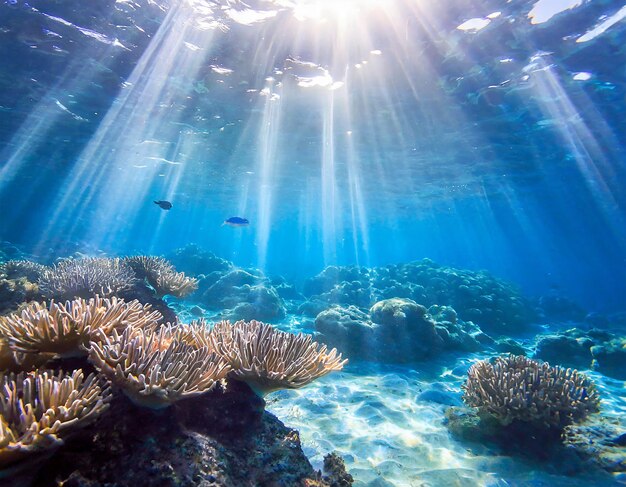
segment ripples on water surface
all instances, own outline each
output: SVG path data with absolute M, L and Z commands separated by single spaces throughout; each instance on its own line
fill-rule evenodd
M 142 0 L 44 1 L 5 0 L 0 6 L 0 240 L 10 241 L 33 258 L 47 263 L 76 252 L 89 255 L 169 254 L 192 241 L 241 267 L 258 267 L 268 275 L 281 275 L 298 286 L 330 264 L 378 266 L 427 258 L 462 269 L 483 269 L 517 284 L 528 298 L 561 296 L 586 311 L 615 316 L 626 308 L 626 4 L 608 0 L 386 0 L 146 1 Z M 447 435 L 441 405 L 415 400 L 422 389 L 437 381 L 458 401 L 463 377 L 407 367 L 386 370 L 354 362 L 347 371 L 295 392 L 279 393 L 267 407 L 301 433 L 305 451 L 317 467 L 327 450 L 339 450 L 360 485 L 565 485 L 561 473 L 492 454 L 488 449 L 470 450 Z M 607 393 L 605 408 L 616 417 L 624 408 L 624 384 L 596 374 Z M 226 218 L 237 215 L 250 219 L 249 228 L 219 226 Z M 543 323 L 548 331 L 581 324 L 582 319 L 565 324 Z M 154 207 L 153 200 L 172 201 L 171 212 Z M 295 307 L 281 326 L 303 319 Z M 581 485 L 602 484 L 606 479 L 583 479 Z

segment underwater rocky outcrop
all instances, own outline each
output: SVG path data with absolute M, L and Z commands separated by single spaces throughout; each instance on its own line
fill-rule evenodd
M 596 370 L 607 376 L 626 381 L 626 337 L 602 330 L 595 329 L 583 330 L 576 328 L 537 336 L 534 356 L 539 359 L 563 364 L 564 366 Z
M 287 427 L 274 416 L 264 410 L 264 401 L 254 394 L 245 384 L 234 381 L 224 388 L 220 386 L 206 395 L 180 401 L 164 412 L 140 408 L 122 396 L 116 397 L 96 425 L 84 431 L 57 451 L 54 457 L 45 464 L 34 480 L 34 485 L 43 487 L 59 485 L 79 487 L 157 485 L 166 487 L 191 486 L 251 486 L 265 485 L 312 486 L 351 485 L 351 483 L 335 484 L 334 476 L 323 479 L 321 474 L 313 469 L 302 451 L 298 432 Z
M 407 298 L 427 306 L 444 305 L 453 307 L 462 320 L 476 322 L 485 332 L 497 334 L 511 334 L 518 333 L 529 326 L 536 317 L 534 307 L 513 286 L 482 271 L 477 272 L 438 265 L 428 258 L 412 263 L 370 268 L 352 266 L 346 267 L 330 266 L 314 277 L 305 282 L 303 292 L 310 302 L 299 309 L 310 316 L 320 312 L 322 303 L 341 305 L 353 305 L 365 310 L 378 301 L 391 298 Z
M 321 340 L 344 351 L 353 359 L 357 359 L 387 362 L 417 362 L 441 353 L 451 351 L 472 352 L 482 350 L 495 342 L 472 323 L 461 321 L 452 307 L 433 305 L 428 309 L 412 300 L 404 298 L 391 298 L 375 303 L 367 313 L 355 306 L 333 306 L 317 315 L 315 322 L 315 328 Z
M 297 432 L 289 429 L 264 409 L 264 402 L 256 392 L 301 387 L 321 376 L 342 368 L 346 361 L 337 353 L 303 335 L 291 335 L 259 322 L 221 323 L 212 330 L 204 323 L 159 325 L 161 315 L 141 303 L 95 297 L 87 301 L 80 298 L 63 304 L 34 302 L 21 313 L 0 318 L 0 365 L 15 372 L 0 372 L 4 386 L 0 390 L 0 477 L 16 486 L 78 485 L 82 486 L 129 485 L 295 485 L 312 486 L 351 485 L 351 478 L 337 461 L 329 460 L 326 475 L 314 471 L 302 451 Z
M 206 275 L 215 272 L 223 273 L 233 268 L 235 266 L 229 261 L 221 258 L 213 253 L 202 248 L 196 244 L 189 244 L 184 247 L 179 248 L 167 255 L 166 258 L 178 269 L 189 275 L 197 276 L 201 274 Z
M 270 279 L 257 269 L 248 269 L 238 268 L 232 263 L 194 245 L 193 243 L 171 253 L 168 257 L 175 265 L 197 279 L 198 290 L 189 298 L 200 307 L 196 309 L 196 316 L 208 316 L 220 320 L 253 320 L 276 321 L 284 318 L 287 310 L 286 300 L 291 300 L 301 298 L 293 286 L 280 277 Z

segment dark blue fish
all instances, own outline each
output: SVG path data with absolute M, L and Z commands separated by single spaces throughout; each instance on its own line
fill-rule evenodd
M 239 217 L 231 217 L 229 218 L 223 222 L 223 225 L 228 225 L 230 226 L 237 227 L 245 226 L 249 225 L 249 220 Z
M 162 200 L 158 200 L 160 201 L 154 201 L 154 203 L 164 210 L 170 210 L 172 207 L 172 203 L 168 201 Z

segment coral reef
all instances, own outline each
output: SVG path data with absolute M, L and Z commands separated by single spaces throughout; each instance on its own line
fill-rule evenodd
M 52 301 L 47 305 L 36 302 L 27 305 L 20 314 L 0 316 L 0 335 L 4 336 L 12 351 L 30 354 L 48 353 L 66 357 L 85 355 L 97 332 L 102 332 L 106 335 L 117 329 L 154 327 L 161 318 L 160 312 L 150 310 L 149 305 L 142 305 L 136 301 L 127 303 L 114 297 L 110 299 L 104 299 L 97 296 L 87 301 L 81 298 L 63 304 Z
M 166 408 L 178 400 L 202 394 L 211 390 L 217 382 L 225 377 L 231 368 L 209 345 L 208 331 L 203 325 L 180 325 L 174 328 L 170 325 L 162 325 L 158 330 L 149 331 L 139 328 L 129 327 L 119 334 L 115 328 L 108 334 L 100 332 L 100 342 L 92 342 L 90 354 L 90 359 L 97 369 L 119 387 L 135 404 L 156 409 Z
M 478 410 L 480 416 L 493 418 L 503 425 L 519 422 L 525 423 L 535 428 L 553 428 L 561 430 L 567 425 L 581 421 L 591 414 L 599 411 L 599 397 L 594 385 L 585 375 L 574 370 L 555 367 L 521 356 L 497 357 L 494 363 L 479 361 L 470 367 L 467 380 L 463 386 L 463 399 L 466 404 Z
M 48 462 L 36 479 L 36 485 L 43 487 L 50 487 L 58 485 L 53 479 L 58 479 L 64 487 L 90 487 L 154 485 L 168 487 L 199 486 L 299 486 L 312 485 L 327 487 L 334 485 L 349 486 L 350 483 L 337 484 L 334 477 L 323 478 L 313 469 L 302 451 L 297 431 L 287 428 L 275 417 L 264 410 L 264 401 L 257 396 L 244 384 L 231 380 L 226 388 L 219 386 L 207 394 L 176 403 L 165 413 L 140 408 L 121 396 L 115 398 L 108 412 L 101 417 L 96 428 L 85 430 L 82 436 L 58 450 L 54 461 Z
M 301 387 L 320 377 L 337 370 L 341 370 L 347 361 L 334 349 L 328 351 L 326 346 L 313 341 L 311 336 L 301 334 L 295 335 L 277 330 L 271 326 L 257 321 L 239 321 L 233 324 L 226 320 L 216 324 L 212 330 L 210 336 L 216 350 L 232 368 L 231 377 L 245 382 L 254 390 L 262 395 L 280 389 Z
M 116 296 L 121 297 L 125 291 L 129 290 L 136 284 L 137 280 L 132 269 L 124 260 L 117 258 L 112 259 L 102 258 L 85 258 L 81 259 L 64 259 L 51 268 L 45 271 L 39 280 L 39 288 L 44 297 L 62 301 L 80 297 L 88 299 L 96 295 L 104 297 Z
M 458 320 L 455 310 L 449 307 L 433 306 L 428 309 L 409 299 L 401 298 L 390 298 L 374 304 L 368 314 L 353 306 L 346 308 L 335 306 L 323 311 L 316 317 L 315 328 L 325 342 L 344 351 L 352 358 L 386 362 L 413 362 L 422 360 L 445 351 L 477 351 L 483 349 L 494 341 L 485 335 L 471 322 L 466 323 Z
M 81 370 L 76 370 L 70 376 L 61 372 L 56 374 L 52 371 L 37 371 L 28 373 L 10 374 L 0 373 L 0 471 L 16 466 L 27 457 L 40 454 L 60 446 L 67 435 L 79 427 L 85 426 L 106 410 L 109 397 L 109 390 L 101 386 L 95 375 L 91 374 L 85 378 Z
M 576 424 L 567 426 L 563 433 L 563 441 L 565 445 L 574 449 L 580 456 L 607 471 L 615 473 L 626 473 L 626 428 L 618 421 L 612 421 L 607 418 L 600 418 L 581 425 Z
M 216 256 L 214 253 L 207 251 L 195 244 L 190 244 L 186 246 L 178 249 L 166 256 L 168 260 L 179 269 L 190 275 L 196 276 L 209 274 L 214 272 L 225 273 L 233 268 L 233 264 L 226 260 Z
M 624 365 L 626 361 L 626 338 L 607 331 L 595 329 L 583 330 L 573 328 L 565 331 L 538 336 L 536 342 L 535 357 L 543 360 L 561 363 L 566 366 L 580 368 L 593 368 L 608 376 L 621 380 L 626 380 L 626 369 Z
M 145 485 L 146 479 L 153 485 L 195 485 L 204 482 L 220 485 L 303 485 L 309 481 L 318 486 L 350 485 L 351 477 L 336 464 L 328 477 L 315 472 L 302 453 L 297 432 L 288 429 L 263 409 L 264 404 L 241 379 L 265 391 L 279 387 L 299 387 L 345 364 L 335 350 L 329 352 L 308 337 L 280 332 L 260 323 L 221 324 L 218 331 L 209 330 L 205 323 L 157 326 L 159 315 L 138 303 L 96 297 L 88 301 L 80 299 L 60 305 L 53 302 L 47 307 L 38 303 L 28 305 L 22 314 L 4 317 L 2 332 L 8 336 L 0 338 L 0 365 L 10 367 L 26 366 L 29 357 L 52 358 L 40 350 L 56 353 L 47 366 L 78 365 L 70 375 L 59 372 L 1 373 L 0 412 L 0 476 L 15 485 L 133 485 Z M 71 438 L 66 435 L 100 415 L 101 419 L 90 428 Z M 89 355 L 70 359 L 57 358 L 89 348 Z M 90 374 L 84 381 L 82 371 L 93 366 L 101 375 Z M 227 355 L 237 367 L 227 379 L 231 366 L 221 355 Z M 112 384 L 112 389 L 102 386 L 106 377 Z M 168 415 L 152 411 L 168 407 Z M 104 413 L 110 398 L 115 406 Z
M 46 268 L 46 267 L 31 261 L 23 260 L 10 260 L 0 265 L 0 313 L 5 313 L 15 310 L 21 303 L 41 298 L 37 281 Z
M 126 257 L 124 260 L 135 272 L 138 278 L 143 279 L 155 290 L 156 296 L 160 298 L 166 295 L 171 295 L 177 297 L 185 297 L 198 289 L 198 283 L 196 279 L 188 277 L 183 273 L 177 272 L 174 266 L 162 257 L 142 256 Z
M 200 287 L 207 286 L 209 280 L 214 280 L 206 289 L 200 299 L 200 303 L 213 310 L 220 310 L 220 319 L 239 320 L 247 320 L 256 319 L 268 321 L 279 320 L 285 317 L 285 308 L 284 303 L 274 288 L 270 285 L 270 281 L 258 272 L 254 273 L 239 269 L 233 269 L 223 274 L 208 276 L 200 280 Z
M 32 261 L 24 260 L 10 260 L 0 265 L 0 274 L 4 274 L 9 279 L 25 278 L 31 282 L 37 282 L 39 278 L 43 275 L 45 271 L 50 269 L 48 267 Z
M 329 304 L 354 305 L 363 309 L 368 308 L 378 301 L 391 298 L 408 298 L 427 306 L 438 305 L 452 306 L 463 320 L 476 322 L 485 332 L 509 334 L 519 332 L 532 323 L 536 316 L 534 307 L 522 297 L 517 289 L 483 271 L 476 272 L 437 265 L 428 258 L 421 261 L 399 265 L 391 265 L 369 269 L 361 267 L 328 267 L 316 276 L 306 281 L 304 287 L 304 295 L 314 302 L 322 301 Z

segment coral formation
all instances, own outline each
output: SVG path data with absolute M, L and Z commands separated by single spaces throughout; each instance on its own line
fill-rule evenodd
M 206 288 L 199 301 L 210 309 L 219 310 L 221 319 L 238 320 L 249 320 L 253 319 L 268 320 L 278 320 L 285 317 L 285 307 L 283 301 L 267 279 L 261 273 L 239 269 L 233 269 L 223 274 L 214 273 L 200 281 L 201 286 L 206 286 L 209 280 L 215 280 Z
M 315 485 L 319 487 L 336 486 L 334 479 L 320 480 L 303 453 L 297 431 L 284 426 L 276 417 L 264 410 L 264 401 L 253 393 L 246 384 L 230 380 L 226 388 L 219 386 L 204 395 L 175 403 L 165 414 L 136 406 L 121 396 L 116 396 L 109 410 L 99 421 L 96 428 L 86 429 L 80 443 L 64 446 L 56 453 L 55 461 L 48 462 L 36 479 L 36 486 L 47 487 L 60 485 L 98 487 L 117 486 L 124 487 L 150 485 L 175 487 L 194 486 L 294 486 Z
M 306 281 L 304 287 L 304 294 L 313 302 L 321 301 L 329 304 L 354 305 L 363 309 L 368 308 L 378 301 L 391 298 L 407 298 L 427 306 L 444 305 L 453 307 L 463 320 L 476 322 L 484 331 L 496 333 L 508 333 L 517 332 L 532 323 L 536 316 L 533 306 L 521 296 L 520 292 L 508 283 L 498 279 L 483 271 L 476 272 L 441 266 L 428 259 L 407 264 L 370 268 L 329 266 L 316 276 Z M 318 312 L 320 307 L 314 307 Z
M 131 289 L 138 282 L 132 269 L 124 260 L 117 258 L 110 259 L 106 258 L 85 258 L 81 259 L 64 259 L 51 268 L 44 271 L 39 281 L 39 289 L 45 297 L 58 300 L 67 300 L 79 297 L 88 299 L 96 295 L 104 297 L 121 296 L 123 292 Z
M 177 272 L 173 265 L 162 257 L 142 256 L 134 256 L 123 259 L 135 272 L 138 278 L 145 279 L 150 286 L 155 290 L 157 297 L 162 297 L 166 295 L 171 295 L 177 297 L 185 297 L 198 289 L 198 283 L 196 279 L 188 277 L 183 273 Z
M 233 264 L 230 262 L 217 256 L 213 253 L 203 249 L 196 244 L 190 244 L 176 250 L 167 256 L 168 260 L 179 269 L 191 275 L 207 275 L 214 272 L 220 273 L 224 273 L 233 268 Z
M 368 314 L 353 306 L 346 308 L 335 306 L 323 311 L 316 317 L 315 328 L 325 342 L 343 350 L 353 358 L 386 362 L 413 362 L 422 360 L 444 351 L 477 351 L 485 348 L 494 341 L 483 334 L 477 326 L 470 322 L 463 322 L 457 318 L 455 311 L 451 307 L 432 306 L 428 309 L 409 299 L 401 298 L 390 298 L 374 304 Z
M 50 302 L 48 306 L 37 302 L 31 303 L 24 308 L 21 313 L 0 317 L 0 332 L 6 339 L 13 352 L 58 354 L 63 357 L 85 355 L 96 332 L 101 331 L 108 334 L 115 330 L 123 329 L 128 326 L 146 328 L 155 326 L 162 316 L 156 311 L 150 311 L 150 307 L 135 301 L 127 303 L 114 297 L 110 299 L 104 299 L 97 296 L 88 301 L 81 299 L 60 303 Z
M 470 367 L 467 380 L 463 386 L 465 404 L 478 409 L 480 415 L 493 418 L 503 425 L 507 425 L 513 422 L 523 422 L 534 426 L 561 429 L 570 424 L 578 422 L 599 410 L 599 396 L 593 383 L 585 375 L 574 370 L 555 367 L 521 356 L 497 357 L 494 363 L 479 361 Z
M 577 425 L 579 424 L 568 425 L 563 432 L 563 443 L 574 450 L 582 457 L 590 461 L 606 471 L 617 473 L 626 473 L 626 428 L 617 421 L 611 421 L 607 418 L 600 418 L 587 424 Z
M 212 389 L 218 381 L 224 378 L 230 370 L 229 366 L 209 345 L 206 328 L 200 325 L 179 326 L 163 325 L 158 329 L 150 332 L 140 328 L 127 327 L 121 334 L 114 328 L 109 335 L 100 332 L 101 342 L 92 342 L 90 359 L 97 369 L 123 390 L 132 401 L 139 405 L 156 409 L 168 407 L 175 401 L 205 393 Z
M 106 410 L 109 393 L 108 388 L 103 388 L 94 374 L 85 377 L 80 369 L 69 375 L 47 371 L 13 374 L 0 373 L 0 468 L 5 469 L 16 464 L 28 456 L 60 446 L 67 435 L 77 428 L 86 425 Z
M 49 269 L 48 267 L 28 260 L 10 260 L 0 265 L 0 274 L 4 274 L 9 279 L 25 278 L 31 282 L 37 282 L 44 272 Z
M 347 362 L 335 349 L 328 351 L 326 346 L 313 341 L 311 336 L 300 334 L 296 335 L 277 330 L 271 326 L 257 321 L 239 321 L 233 324 L 227 321 L 223 321 L 214 325 L 210 335 L 216 349 L 232 368 L 232 377 L 245 382 L 254 390 L 262 395 L 280 389 L 301 387 L 322 376 L 337 370 L 341 370 Z
M 534 356 L 542 360 L 558 362 L 570 367 L 583 368 L 592 368 L 599 371 L 608 376 L 621 380 L 626 380 L 626 369 L 624 365 L 626 358 L 626 339 L 611 332 L 596 329 L 584 330 L 573 328 L 565 331 L 538 336 L 536 343 L 536 348 Z

